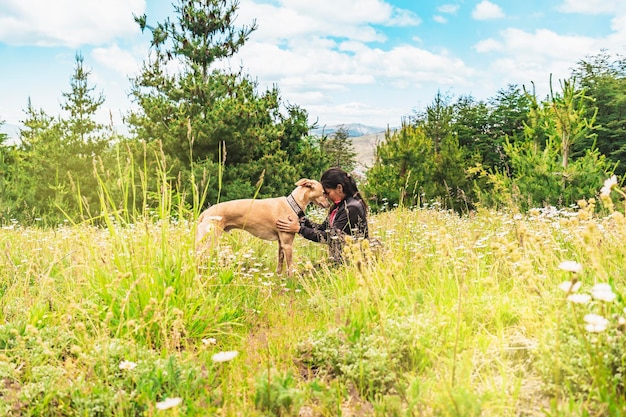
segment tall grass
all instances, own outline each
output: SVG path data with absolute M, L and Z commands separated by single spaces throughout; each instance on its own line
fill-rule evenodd
M 326 247 L 296 238 L 295 251 L 298 272 L 292 279 L 275 275 L 276 245 L 237 231 L 224 235 L 219 250 L 209 259 L 197 259 L 194 250 L 194 221 L 198 207 L 185 207 L 173 190 L 164 166 L 156 172 L 121 170 L 121 181 L 135 184 L 136 176 L 159 175 L 158 206 L 152 213 L 121 206 L 102 182 L 102 226 L 85 223 L 47 230 L 10 225 L 0 231 L 0 415 L 99 416 L 173 415 L 416 416 L 618 415 L 624 409 L 625 305 L 624 298 L 626 221 L 612 207 L 598 214 L 593 201 L 582 202 L 579 211 L 535 210 L 526 215 L 480 210 L 464 217 L 437 209 L 398 209 L 370 217 L 370 233 L 384 244 L 382 251 L 362 242 L 349 242 L 345 265 L 336 267 L 327 261 Z M 129 183 L 122 188 L 134 193 Z

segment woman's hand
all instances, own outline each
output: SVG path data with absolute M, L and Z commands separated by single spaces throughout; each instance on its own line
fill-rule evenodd
M 287 219 L 283 219 L 279 218 L 276 222 L 276 225 L 279 231 L 283 232 L 294 233 L 298 233 L 300 230 L 300 225 L 298 220 L 292 219 L 290 215 Z

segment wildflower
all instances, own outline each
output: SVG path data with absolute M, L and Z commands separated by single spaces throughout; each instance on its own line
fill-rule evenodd
M 213 355 L 212 358 L 213 361 L 218 363 L 230 361 L 235 358 L 238 354 L 238 351 L 227 351 L 223 352 L 219 352 Z
M 576 273 L 580 272 L 583 268 L 582 265 L 575 261 L 564 261 L 559 264 L 558 268 L 565 271 L 569 272 Z
M 594 314 L 588 314 L 584 316 L 584 320 L 586 323 L 585 328 L 588 332 L 592 332 L 596 333 L 603 332 L 608 327 L 609 321 L 605 318 L 601 316 Z
M 616 297 L 615 293 L 613 293 L 610 285 L 605 283 L 600 283 L 602 284 L 597 284 L 592 288 L 591 293 L 594 299 L 595 299 L 607 302 L 612 302 Z
M 137 364 L 131 361 L 129 361 L 123 360 L 125 361 L 121 361 L 119 365 L 119 369 L 124 370 L 132 370 L 136 368 Z
M 586 304 L 590 302 L 591 298 L 591 296 L 587 294 L 570 294 L 567 298 L 567 300 L 573 303 L 582 304 Z
M 204 345 L 215 345 L 217 343 L 217 339 L 215 338 L 205 338 L 201 340 Z
M 563 281 L 559 286 L 559 288 L 568 293 L 573 293 L 577 291 L 581 286 L 581 282 L 579 281 L 572 282 L 570 281 Z
M 165 400 L 160 402 L 157 402 L 156 407 L 157 409 L 162 410 L 166 410 L 177 406 L 182 402 L 182 398 L 176 397 L 174 398 L 165 398 Z
M 605 181 L 603 187 L 601 188 L 600 195 L 602 197 L 608 197 L 610 194 L 612 188 L 617 185 L 617 179 L 616 175 L 614 175 L 606 180 Z

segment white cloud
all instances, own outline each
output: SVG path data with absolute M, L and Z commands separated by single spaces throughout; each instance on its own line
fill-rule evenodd
M 86 44 L 101 44 L 109 41 L 117 37 L 140 32 L 131 14 L 142 14 L 145 9 L 145 0 L 54 0 L 0 0 L 0 41 L 13 45 L 66 46 L 74 48 Z
M 387 3 L 377 0 L 364 0 L 357 2 L 350 0 L 318 0 L 314 2 L 295 0 L 284 0 L 278 5 L 256 3 L 251 1 L 241 3 L 239 11 L 238 24 L 250 24 L 255 18 L 258 23 L 258 30 L 254 32 L 254 39 L 258 41 L 265 41 L 273 43 L 286 43 L 295 44 L 312 37 L 346 38 L 365 42 L 384 41 L 385 37 L 383 33 L 375 29 L 374 25 L 389 26 L 417 26 L 422 21 L 414 13 L 408 10 L 394 8 Z
M 306 16 L 310 16 L 318 21 L 329 21 L 331 25 L 338 24 L 394 24 L 413 25 L 418 23 L 418 20 L 413 12 L 403 9 L 396 8 L 384 1 L 378 0 L 319 0 L 313 1 L 291 0 L 283 0 L 278 2 L 284 7 L 295 11 L 299 14 Z
M 110 68 L 121 76 L 125 76 L 136 73 L 140 66 L 138 61 L 129 51 L 121 49 L 116 43 L 111 46 L 102 48 L 94 48 L 91 53 L 94 60 L 102 65 L 102 66 Z
M 622 15 L 614 17 L 611 22 L 611 29 L 615 32 L 607 37 L 611 42 L 611 44 L 615 44 L 616 49 L 621 47 L 623 48 L 625 43 L 624 40 L 626 37 L 626 13 L 622 14 Z
M 557 7 L 557 10 L 567 13 L 596 14 L 609 13 L 616 13 L 623 12 L 626 6 L 623 0 L 565 0 L 562 4 Z
M 503 49 L 502 43 L 492 38 L 487 38 L 489 39 L 482 40 L 473 46 L 473 49 L 480 53 L 496 51 L 499 51 Z
M 560 35 L 553 31 L 545 29 L 538 29 L 533 33 L 524 31 L 517 29 L 510 28 L 501 32 L 505 51 L 510 55 L 515 55 L 521 59 L 530 61 L 553 60 L 564 60 L 573 63 L 579 58 L 600 48 L 602 41 L 597 39 L 581 36 L 570 36 Z
M 434 21 L 438 23 L 444 24 L 447 23 L 447 19 L 443 16 L 439 15 L 435 15 L 433 18 Z
M 442 13 L 450 14 L 454 14 L 458 11 L 459 7 L 459 5 L 447 4 L 445 4 L 438 7 L 437 10 Z
M 500 32 L 500 40 L 487 39 L 475 44 L 474 49 L 478 52 L 490 52 L 497 51 L 499 55 L 490 61 L 484 75 L 492 80 L 499 80 L 500 88 L 510 83 L 517 84 L 523 84 L 532 89 L 531 82 L 536 86 L 538 98 L 543 98 L 547 93 L 551 74 L 553 79 L 553 86 L 558 89 L 558 81 L 568 78 L 571 73 L 571 69 L 581 59 L 588 55 L 598 53 L 605 44 L 604 40 L 581 36 L 565 36 L 546 29 L 540 29 L 530 32 L 510 28 Z
M 478 4 L 476 6 L 472 12 L 472 17 L 477 20 L 481 20 L 496 19 L 504 17 L 504 14 L 501 8 L 497 5 L 487 0 L 483 0 Z

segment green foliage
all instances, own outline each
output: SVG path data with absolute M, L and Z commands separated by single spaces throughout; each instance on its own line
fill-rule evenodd
M 377 145 L 374 164 L 367 172 L 367 182 L 364 188 L 366 194 L 371 200 L 371 206 L 375 209 L 381 209 L 398 205 L 407 206 L 420 205 L 424 200 L 423 195 L 432 196 L 436 187 L 433 182 L 435 166 L 432 143 L 426 138 L 423 128 L 409 124 L 403 123 L 401 130 L 392 132 L 387 130 L 384 141 Z
M 442 140 L 440 147 L 440 152 L 435 155 L 435 164 L 434 183 L 436 187 L 436 191 L 431 198 L 443 202 L 444 207 L 458 211 L 463 211 L 467 212 L 471 205 L 467 191 L 468 182 L 466 177 L 465 168 L 465 155 L 463 150 L 459 145 L 457 138 L 453 135 L 449 135 Z
M 117 214 L 106 210 L 107 228 L 81 224 L 45 230 L 14 225 L 0 229 L 0 321 L 0 409 L 3 415 L 224 415 L 344 415 L 381 416 L 495 414 L 510 417 L 526 414 L 577 415 L 618 415 L 623 409 L 623 307 L 626 222 L 621 212 L 586 210 L 536 210 L 524 215 L 479 209 L 470 217 L 432 208 L 402 209 L 372 215 L 370 232 L 384 243 L 385 255 L 366 265 L 347 264 L 335 269 L 325 263 L 326 252 L 313 243 L 295 240 L 297 273 L 291 278 L 273 275 L 276 247 L 244 233 L 226 233 L 215 259 L 197 260 L 193 247 L 194 223 L 167 216 L 167 205 L 133 224 L 116 224 Z M 574 277 L 583 283 L 578 295 L 588 294 L 596 283 L 609 283 L 616 296 L 612 302 L 595 298 L 587 305 L 567 303 L 559 285 L 575 276 L 557 267 L 562 260 L 578 259 L 583 269 Z M 582 320 L 589 313 L 603 315 L 609 322 L 604 332 L 589 332 Z M 215 363 L 212 355 L 236 349 L 240 354 L 229 363 Z M 180 404 L 165 412 L 156 408 L 166 398 L 181 398 Z M 161 197 L 162 204 L 179 200 L 168 187 Z M 611 180 L 614 194 L 624 192 Z
M 180 179 L 175 184 L 189 200 L 192 193 L 187 187 L 192 175 L 198 173 L 196 166 L 207 168 L 206 176 L 213 179 L 219 177 L 216 167 L 223 163 L 223 177 L 219 185 L 212 183 L 205 198 L 212 203 L 220 199 L 251 198 L 258 182 L 263 177 L 258 197 L 274 196 L 289 193 L 298 177 L 310 174 L 312 164 L 318 170 L 315 159 L 305 153 L 309 148 L 303 141 L 308 129 L 306 112 L 296 106 L 288 106 L 284 114 L 278 88 L 274 87 L 261 94 L 257 93 L 257 83 L 241 71 L 233 73 L 210 68 L 212 64 L 235 53 L 245 42 L 256 27 L 253 25 L 239 29 L 234 28 L 238 3 L 224 0 L 215 0 L 203 3 L 187 0 L 181 0 L 174 8 L 176 20 L 167 19 L 153 27 L 147 24 L 147 16 L 135 17 L 142 30 L 148 28 L 152 33 L 153 59 L 144 64 L 141 74 L 132 81 L 132 93 L 140 107 L 140 111 L 131 114 L 128 120 L 138 139 L 148 142 L 160 141 L 167 160 L 169 176 Z M 170 73 L 166 68 L 171 61 L 179 61 L 184 66 L 176 73 Z
M 514 143 L 507 140 L 504 149 L 509 158 L 510 171 L 495 171 L 490 174 L 492 184 L 496 184 L 505 194 L 483 195 L 485 204 L 504 204 L 507 200 L 513 201 L 523 210 L 548 205 L 559 207 L 573 205 L 579 200 L 595 195 L 598 185 L 612 174 L 612 169 L 605 157 L 592 147 L 572 162 L 569 154 L 573 144 L 591 135 L 594 120 L 585 118 L 585 105 L 587 98 L 583 92 L 576 92 L 573 88 L 573 82 L 562 82 L 562 94 L 553 94 L 547 102 L 537 103 L 535 98 L 532 103 L 529 122 L 525 127 L 525 140 Z M 540 140 L 545 136 L 545 143 Z
M 619 163 L 614 172 L 619 176 L 623 176 L 626 171 L 624 160 L 626 156 L 626 114 L 624 110 L 626 106 L 626 58 L 617 56 L 613 57 L 604 51 L 596 55 L 579 61 L 573 72 L 578 88 L 585 90 L 589 96 L 593 98 L 593 103 L 587 107 L 587 117 L 590 118 L 595 115 L 596 126 L 594 131 L 596 135 L 595 144 L 600 152 L 607 157 L 608 161 L 613 164 Z M 573 154 L 576 155 L 593 145 L 593 138 L 581 141 L 573 146 Z
M 453 107 L 449 105 L 450 98 L 438 91 L 431 104 L 427 106 L 424 114 L 418 116 L 417 123 L 423 126 L 425 135 L 430 139 L 433 145 L 433 150 L 435 154 L 439 153 L 444 142 L 452 133 Z
M 460 146 L 458 136 L 453 130 L 452 120 L 453 108 L 442 95 L 438 94 L 432 105 L 428 106 L 424 115 L 419 116 L 414 124 L 403 124 L 400 130 L 392 135 L 387 132 L 385 141 L 377 146 L 376 159 L 373 166 L 367 171 L 367 195 L 374 198 L 373 209 L 384 208 L 388 205 L 398 205 L 419 206 L 436 202 L 450 209 L 465 210 L 469 208 L 468 196 L 470 191 L 465 169 L 467 154 Z
M 298 411 L 303 401 L 303 397 L 302 392 L 295 387 L 296 382 L 291 371 L 282 374 L 273 369 L 265 372 L 256 378 L 254 402 L 256 408 L 272 416 L 287 416 L 298 415 Z
M 353 146 L 352 140 L 349 136 L 348 127 L 342 126 L 329 138 L 324 138 L 322 145 L 322 147 L 330 166 L 340 167 L 347 172 L 352 172 L 355 166 L 355 161 L 356 153 Z
M 384 394 L 398 389 L 406 381 L 402 381 L 403 370 L 414 367 L 420 360 L 416 358 L 420 349 L 417 345 L 419 325 L 414 318 L 390 319 L 379 326 L 355 330 L 354 325 L 345 329 L 338 329 L 325 332 L 317 332 L 298 346 L 299 363 L 315 375 L 344 379 L 353 382 L 363 396 L 373 398 L 379 394 Z
M 97 210 L 99 199 L 97 192 L 97 181 L 94 175 L 94 163 L 105 165 L 109 162 L 107 153 L 110 143 L 116 136 L 111 128 L 94 122 L 94 114 L 104 102 L 103 95 L 93 99 L 91 95 L 93 89 L 88 86 L 89 71 L 84 68 L 82 55 L 78 54 L 74 73 L 71 80 L 71 92 L 63 94 L 66 100 L 61 107 L 70 115 L 66 119 L 50 116 L 42 110 L 36 110 L 29 100 L 23 129 L 20 133 L 20 143 L 6 151 L 10 162 L 1 182 L 5 192 L 0 198 L 2 209 L 0 216 L 6 221 L 11 218 L 26 222 L 32 222 L 39 217 L 45 224 L 53 225 L 68 221 L 81 221 L 99 214 Z
M 626 353 L 624 307 L 622 295 L 613 292 L 610 284 L 603 283 L 592 286 L 583 285 L 580 289 L 565 291 L 563 304 L 558 312 L 557 327 L 550 328 L 550 336 L 544 348 L 555 353 L 548 362 L 547 356 L 537 355 L 538 367 L 544 372 L 544 377 L 555 390 L 564 386 L 572 397 L 583 400 L 593 397 L 605 406 L 595 406 L 598 413 L 603 408 L 618 409 L 626 387 L 624 380 L 626 369 L 624 360 Z

